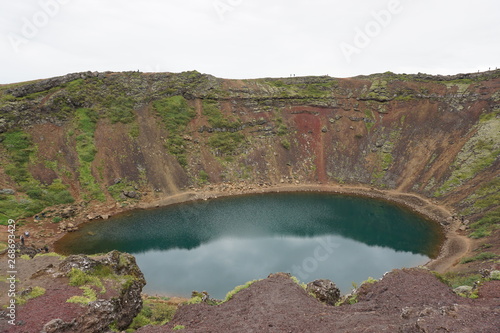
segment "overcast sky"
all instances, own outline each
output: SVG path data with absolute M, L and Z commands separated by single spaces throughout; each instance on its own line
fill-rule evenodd
M 127 0 L 0 0 L 0 83 L 11 83 L 84 71 L 118 71 L 139 70 L 145 72 L 176 72 L 195 70 L 225 78 L 287 77 L 291 75 L 326 75 L 344 77 L 382 72 L 448 74 L 483 71 L 500 66 L 500 0 L 350 0 Z

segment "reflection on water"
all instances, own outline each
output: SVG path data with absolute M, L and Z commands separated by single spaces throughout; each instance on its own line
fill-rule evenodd
M 353 282 L 359 282 L 370 276 L 379 277 L 385 272 L 398 267 L 409 267 L 425 263 L 431 257 L 436 255 L 442 239 L 437 226 L 397 206 L 375 200 L 333 195 L 300 193 L 296 194 L 272 194 L 237 197 L 179 205 L 155 210 L 141 211 L 115 219 L 87 224 L 76 233 L 69 234 L 57 244 L 57 251 L 64 253 L 100 253 L 114 249 L 134 254 L 148 282 L 144 292 L 189 296 L 192 290 L 206 290 L 214 297 L 222 298 L 228 290 L 249 280 L 266 277 L 270 273 L 281 271 L 290 272 L 305 282 L 320 278 L 332 279 L 346 293 Z

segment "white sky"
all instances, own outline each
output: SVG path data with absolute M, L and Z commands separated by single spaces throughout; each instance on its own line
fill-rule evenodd
M 335 77 L 344 77 L 382 72 L 448 74 L 482 71 L 500 66 L 500 0 L 341 0 L 60 0 L 0 0 L 0 83 L 11 83 L 84 71 L 117 71 L 138 70 L 146 72 L 176 72 L 195 70 L 225 78 L 279 77 L 328 74 Z M 383 24 L 377 22 L 373 14 L 378 12 Z M 368 31 L 369 35 L 361 36 L 360 31 Z

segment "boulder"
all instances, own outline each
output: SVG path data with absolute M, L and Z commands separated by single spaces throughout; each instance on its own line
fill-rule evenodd
M 65 208 L 59 213 L 60 217 L 65 218 L 70 218 L 75 216 L 77 211 L 77 209 L 75 206 L 71 206 Z
M 14 195 L 15 193 L 15 191 L 11 189 L 0 189 L 0 195 Z
M 135 191 L 125 191 L 124 190 L 123 195 L 128 198 L 132 198 L 133 199 L 138 197 L 138 193 Z
M 71 255 L 64 260 L 64 261 L 60 263 L 59 267 L 59 271 L 64 273 L 68 273 L 74 268 L 81 270 L 85 272 L 91 271 L 94 268 L 99 264 L 96 260 L 90 258 L 84 255 Z
M 306 291 L 315 295 L 317 299 L 325 303 L 330 305 L 334 305 L 340 298 L 340 291 L 333 282 L 329 280 L 322 279 L 320 280 L 316 280 L 311 282 L 307 284 Z
M 62 319 L 57 318 L 50 321 L 45 324 L 41 332 L 42 333 L 49 333 L 64 332 L 70 330 L 74 325 L 74 321 L 69 323 L 64 322 Z
M 500 270 L 494 270 L 489 273 L 489 278 L 493 280 L 500 280 Z
M 457 294 L 463 294 L 468 295 L 473 289 L 473 287 L 469 286 L 460 286 L 458 287 L 453 289 L 453 291 Z

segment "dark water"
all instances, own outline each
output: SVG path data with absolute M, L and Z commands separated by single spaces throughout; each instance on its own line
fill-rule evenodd
M 417 266 L 436 256 L 443 239 L 438 226 L 398 206 L 382 201 L 356 197 L 314 193 L 290 193 L 243 196 L 183 204 L 158 209 L 139 211 L 106 221 L 99 221 L 86 224 L 77 232 L 66 235 L 56 246 L 57 251 L 64 254 L 77 253 L 93 254 L 106 252 L 114 249 L 134 254 L 147 282 L 144 292 L 151 294 L 158 293 L 170 295 L 190 296 L 192 290 L 207 290 L 212 297 L 221 298 L 232 288 L 249 280 L 263 278 L 274 272 L 290 272 L 305 283 L 319 278 L 331 279 L 345 292 L 349 291 L 352 281 L 358 283 L 370 276 L 377 278 L 393 268 Z

